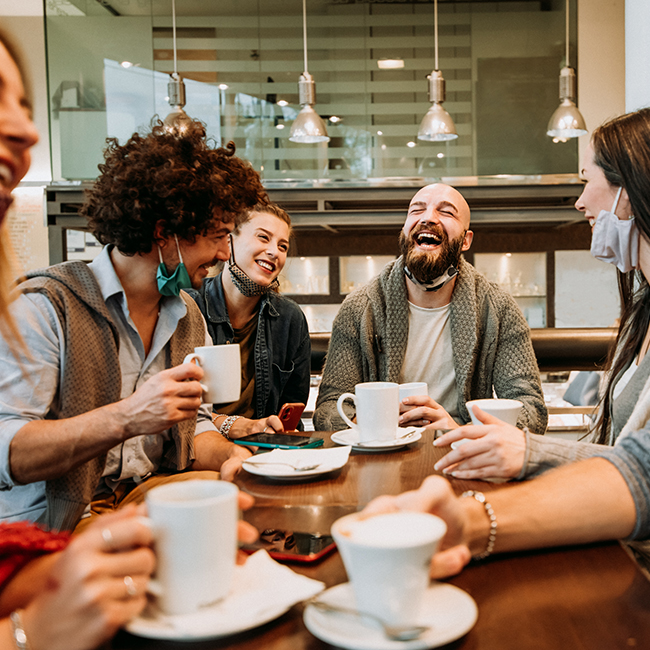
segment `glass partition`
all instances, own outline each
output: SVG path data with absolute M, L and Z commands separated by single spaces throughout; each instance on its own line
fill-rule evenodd
M 297 81 L 303 67 L 301 2 L 294 0 L 243 0 L 233 3 L 193 0 L 177 0 L 178 69 L 187 83 L 187 113 L 204 121 L 217 144 L 233 140 L 240 155 L 250 160 L 267 182 L 324 180 L 373 184 L 381 179 L 430 178 L 511 174 L 539 175 L 576 172 L 577 140 L 554 144 L 545 134 L 547 121 L 558 104 L 558 77 L 564 51 L 564 2 L 549 0 L 510 2 L 442 2 L 439 7 L 440 67 L 447 82 L 446 107 L 456 122 L 459 138 L 446 144 L 417 141 L 418 125 L 429 107 L 426 76 L 433 70 L 433 0 L 388 3 L 370 0 L 308 0 L 308 67 L 317 84 L 316 111 L 326 119 L 330 143 L 300 144 L 289 142 L 289 129 L 298 109 Z M 56 180 L 94 179 L 106 137 L 126 138 L 131 132 L 147 128 L 155 114 L 163 118 L 169 111 L 166 81 L 173 68 L 171 0 L 46 0 L 46 19 L 53 171 Z M 383 69 L 385 59 L 397 60 L 399 68 Z
M 542 328 L 547 326 L 546 303 L 546 253 L 475 253 L 474 258 L 474 267 L 489 280 L 497 284 L 512 295 L 521 309 L 530 327 Z

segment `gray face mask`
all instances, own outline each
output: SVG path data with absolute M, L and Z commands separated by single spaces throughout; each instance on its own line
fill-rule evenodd
M 601 210 L 597 218 L 593 228 L 590 252 L 596 259 L 613 264 L 622 272 L 626 273 L 639 267 L 638 255 L 639 241 L 639 233 L 633 216 L 627 220 L 622 220 L 617 217 L 615 211 L 623 188 L 619 188 L 610 211 Z
M 230 249 L 229 270 L 233 283 L 242 295 L 249 297 L 262 296 L 270 292 L 275 292 L 279 286 L 279 282 L 276 277 L 269 285 L 262 285 L 257 283 L 248 276 L 236 263 L 234 255 L 234 245 L 232 235 L 230 235 Z

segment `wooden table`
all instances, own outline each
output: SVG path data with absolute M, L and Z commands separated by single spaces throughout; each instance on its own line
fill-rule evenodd
M 470 593 L 478 604 L 479 616 L 476 626 L 464 637 L 445 647 L 457 650 L 608 650 L 650 647 L 650 582 L 617 542 L 500 556 L 472 565 L 448 581 Z M 433 464 L 447 451 L 432 447 L 433 433 L 425 433 L 421 440 L 405 449 L 380 454 L 352 452 L 349 462 L 343 469 L 330 475 L 299 483 L 280 483 L 242 472 L 237 481 L 240 488 L 256 497 L 256 506 L 244 516 L 260 529 L 274 528 L 327 533 L 332 522 L 340 516 L 355 511 L 379 494 L 395 494 L 417 487 L 427 475 L 434 474 Z M 309 634 L 302 621 L 302 606 L 298 605 L 278 619 L 259 628 L 224 639 L 198 643 L 180 643 L 141 639 L 122 632 L 114 640 L 111 647 L 118 650 L 165 648 L 184 648 L 248 650 L 312 650 L 331 647 Z M 294 565 L 296 571 L 325 582 L 329 587 L 347 580 L 339 554 L 335 553 L 317 564 L 303 567 Z M 479 489 L 485 492 L 500 487 L 489 483 L 455 480 L 454 490 Z M 332 446 L 326 434 L 326 446 Z

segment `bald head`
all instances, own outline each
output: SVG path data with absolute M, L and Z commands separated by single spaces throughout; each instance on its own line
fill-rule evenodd
M 413 213 L 418 213 L 421 217 L 423 213 L 434 212 L 439 212 L 443 214 L 447 211 L 452 213 L 464 230 L 468 230 L 470 223 L 470 209 L 464 197 L 454 188 L 448 185 L 440 183 L 436 183 L 424 187 L 417 192 L 410 202 L 407 223 Z

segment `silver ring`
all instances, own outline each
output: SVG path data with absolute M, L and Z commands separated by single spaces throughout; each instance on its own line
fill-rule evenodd
M 133 579 L 130 575 L 126 575 L 123 579 L 124 583 L 126 587 L 127 595 L 128 597 L 132 597 L 136 596 L 138 592 L 137 588 Z
M 262 432 L 265 433 L 269 427 L 268 424 L 263 430 Z
M 102 539 L 106 545 L 108 551 L 110 552 L 114 551 L 116 547 L 114 538 L 109 528 L 104 528 L 101 532 Z

